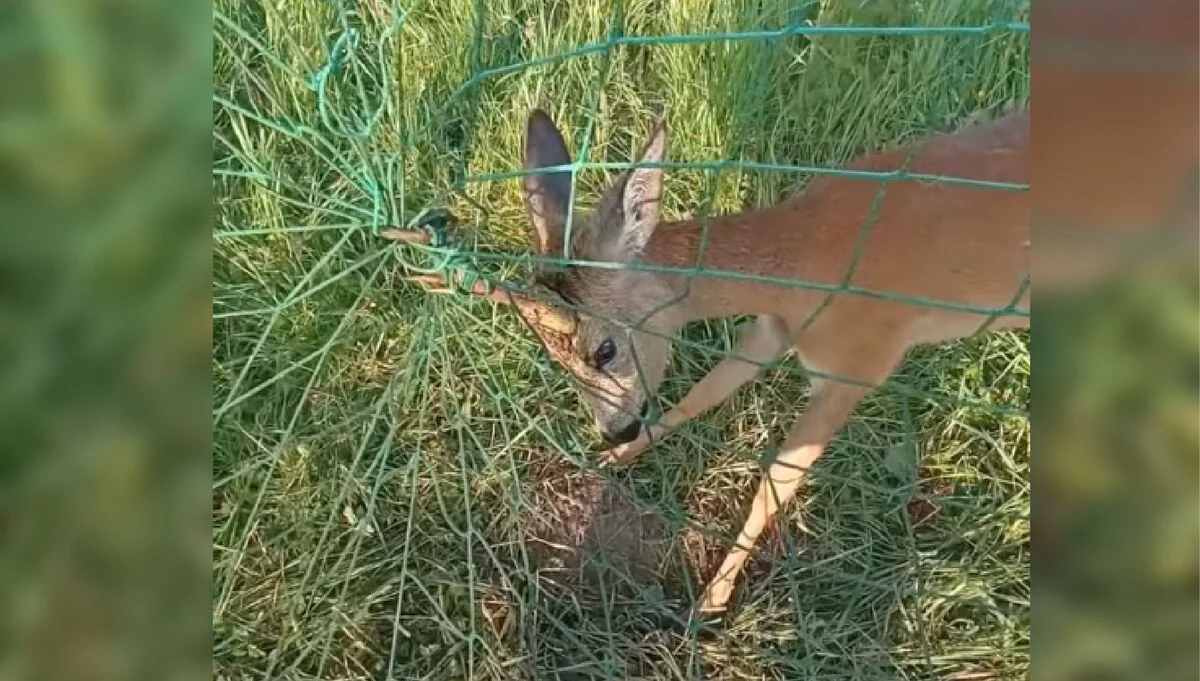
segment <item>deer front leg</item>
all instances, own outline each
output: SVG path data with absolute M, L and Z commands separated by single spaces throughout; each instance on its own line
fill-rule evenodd
M 828 442 L 846 422 L 860 400 L 872 390 L 869 386 L 830 379 L 814 380 L 807 410 L 798 417 L 788 433 L 776 459 L 772 462 L 758 486 L 749 515 L 735 543 L 706 587 L 699 610 L 702 614 L 709 615 L 723 612 L 726 608 L 741 572 L 744 568 L 759 537 L 782 505 L 795 496 L 798 488 L 813 463 L 822 455 Z M 902 357 L 902 347 L 882 345 L 883 352 L 858 353 L 856 372 L 872 385 L 884 381 Z M 843 369 L 842 377 L 852 375 L 849 370 Z
M 733 392 L 760 373 L 762 366 L 776 360 L 788 345 L 788 330 L 782 319 L 768 314 L 756 318 L 755 322 L 739 339 L 733 354 L 724 358 L 688 392 L 676 406 L 667 412 L 659 422 L 643 429 L 638 438 L 600 454 L 602 463 L 609 465 L 623 465 L 631 462 L 652 443 L 661 439 L 681 424 L 699 415 L 728 398 Z

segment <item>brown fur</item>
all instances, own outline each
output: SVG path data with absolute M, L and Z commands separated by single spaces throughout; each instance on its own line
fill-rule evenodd
M 714 406 L 757 374 L 758 366 L 793 348 L 806 368 L 817 372 L 807 410 L 799 416 L 759 488 L 740 538 L 705 591 L 702 610 L 723 611 L 754 543 L 779 507 L 795 494 L 805 472 L 867 392 L 885 380 L 913 345 L 949 341 L 989 329 L 1029 327 L 1027 316 L 983 314 L 873 297 L 870 292 L 907 296 L 984 309 L 1028 306 L 1027 278 L 1030 223 L 1028 192 L 949 185 L 902 179 L 887 185 L 874 222 L 864 231 L 881 183 L 856 178 L 820 177 L 796 197 L 769 208 L 710 220 L 703 276 L 581 266 L 539 273 L 535 286 L 570 301 L 573 333 L 547 346 L 551 356 L 580 381 L 583 395 L 604 433 L 637 432 L 637 436 L 604 454 L 609 463 L 626 463 L 673 428 Z M 696 220 L 657 224 L 663 171 L 643 167 L 626 173 L 606 192 L 593 216 L 577 215 L 569 255 L 580 260 L 692 268 L 699 254 L 704 227 Z M 1029 115 L 1021 113 L 904 147 L 861 157 L 848 166 L 857 170 L 892 171 L 1028 184 Z M 723 360 L 656 425 L 639 427 L 639 408 L 661 383 L 670 353 L 670 337 L 691 320 L 749 313 L 759 317 L 733 355 Z M 524 181 L 536 245 L 542 255 L 559 256 L 567 196 L 563 174 L 533 173 Z M 532 169 L 570 163 L 560 135 L 546 114 L 536 110 L 529 119 L 525 166 Z M 845 292 L 830 299 L 825 291 L 720 276 L 722 271 L 839 286 L 852 268 L 851 285 L 868 293 Z M 657 124 L 642 160 L 662 161 L 666 151 L 665 125 Z M 597 368 L 597 351 L 607 338 L 616 349 L 614 360 Z

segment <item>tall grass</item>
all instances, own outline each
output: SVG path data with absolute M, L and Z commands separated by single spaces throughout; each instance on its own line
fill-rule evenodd
M 214 653 L 217 678 L 643 678 L 1000 679 L 1028 675 L 1028 424 L 1010 411 L 1027 408 L 1029 362 L 1023 339 L 1011 333 L 914 353 L 896 379 L 929 397 L 882 392 L 862 405 L 739 587 L 735 608 L 720 631 L 701 636 L 672 625 L 739 524 L 763 454 L 803 404 L 806 385 L 790 361 L 655 448 L 633 469 L 603 476 L 663 520 L 664 536 L 691 560 L 678 579 L 599 592 L 558 589 L 530 535 L 533 489 L 542 479 L 582 477 L 597 443 L 567 376 L 551 366 L 517 319 L 483 301 L 429 296 L 401 280 L 397 250 L 371 236 L 372 222 L 402 222 L 428 206 L 448 206 L 461 221 L 461 242 L 517 252 L 527 246 L 527 225 L 516 181 L 475 181 L 481 175 L 517 168 L 525 113 L 536 104 L 548 109 L 591 160 L 623 161 L 642 142 L 651 112 L 666 107 L 672 120 L 671 157 L 681 161 L 745 160 L 820 165 L 1027 102 L 1028 37 L 1003 30 L 975 36 L 831 36 L 617 48 L 472 81 L 472 74 L 624 35 L 683 34 L 777 28 L 807 20 L 826 25 L 976 25 L 1028 18 L 1024 3 L 972 0 L 795 3 L 778 0 L 566 2 L 444 0 L 406 3 L 368 0 L 340 17 L 333 3 L 216 2 L 214 174 L 217 220 L 214 259 Z M 667 175 L 667 218 L 769 203 L 804 186 L 801 174 L 682 171 Z M 731 347 L 734 319 L 692 326 L 687 335 L 710 350 L 677 352 L 664 395 L 674 401 Z M 358 44 L 326 84 L 325 119 L 312 81 L 344 26 L 358 30 Z M 604 180 L 603 171 L 584 171 L 578 191 L 586 200 Z

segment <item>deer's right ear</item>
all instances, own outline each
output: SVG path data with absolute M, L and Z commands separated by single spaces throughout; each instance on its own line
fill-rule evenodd
M 533 246 L 538 255 L 561 256 L 562 238 L 569 207 L 571 187 L 571 173 L 567 171 L 535 173 L 524 176 L 523 183 L 524 197 L 533 227 Z M 524 167 L 529 170 L 571 164 L 570 157 L 561 134 L 550 117 L 540 109 L 534 109 L 529 115 L 526 133 Z

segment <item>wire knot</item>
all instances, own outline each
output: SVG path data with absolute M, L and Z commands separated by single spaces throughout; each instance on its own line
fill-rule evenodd
M 320 69 L 309 78 L 309 88 L 323 97 L 324 95 L 326 82 L 330 76 L 335 75 L 341 68 L 343 61 L 343 55 L 347 54 L 357 46 L 359 34 L 357 28 L 350 28 L 342 32 L 330 47 L 327 59 Z

